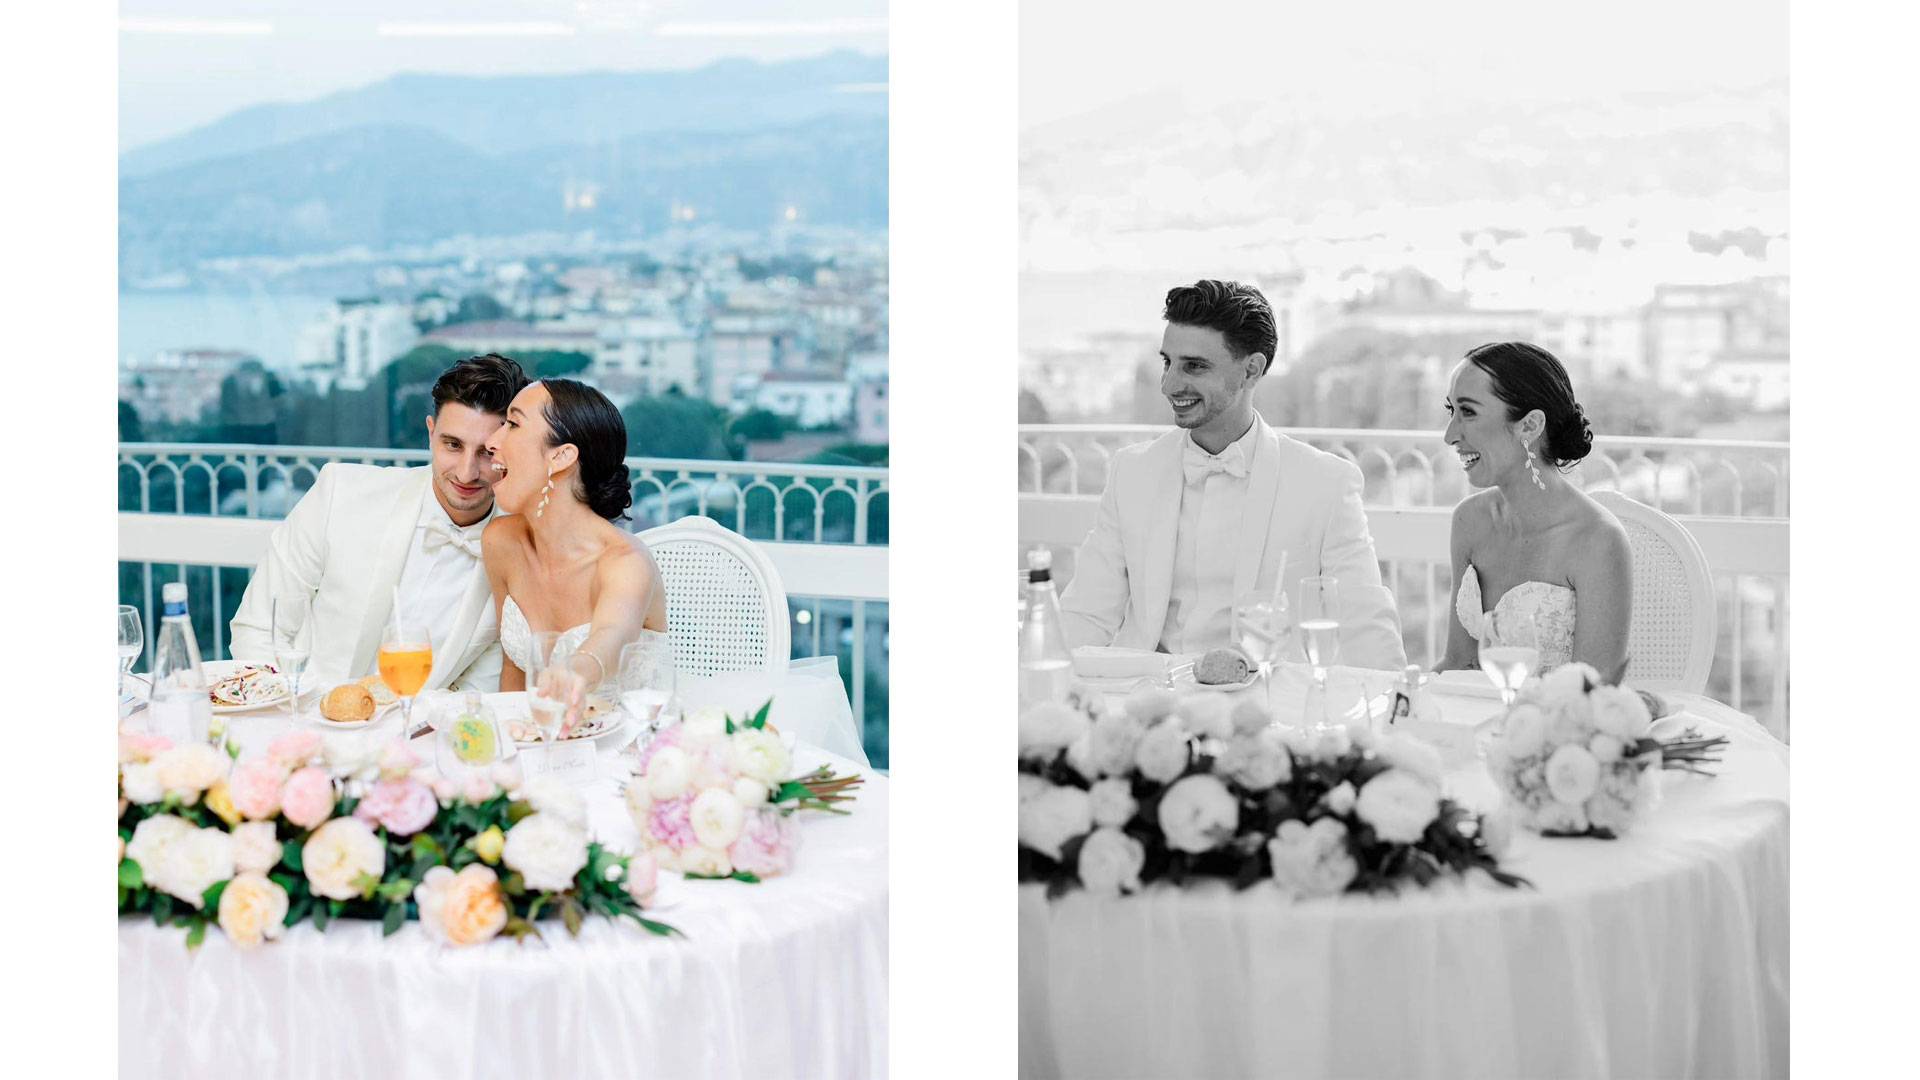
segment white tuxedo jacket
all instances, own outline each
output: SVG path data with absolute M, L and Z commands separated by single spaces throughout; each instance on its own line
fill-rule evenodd
M 1362 475 L 1353 463 L 1277 433 L 1257 417 L 1233 593 L 1283 588 L 1296 619 L 1300 578 L 1327 574 L 1338 578 L 1342 625 L 1341 664 L 1399 671 L 1406 661 L 1393 597 L 1383 586 L 1361 499 Z M 1183 447 L 1188 435 L 1177 429 L 1151 442 L 1123 448 L 1114 455 L 1096 524 L 1078 550 L 1071 580 L 1060 598 L 1064 627 L 1070 645 L 1109 645 L 1153 651 L 1160 643 L 1170 596 L 1184 478 Z M 1289 553 L 1284 581 L 1275 582 L 1282 551 Z
M 372 672 L 396 587 L 415 540 L 415 531 L 431 479 L 431 469 L 336 463 L 324 465 L 313 486 L 272 533 L 268 551 L 251 578 L 230 626 L 231 653 L 235 659 L 272 660 L 271 599 L 305 594 L 312 600 L 313 625 L 302 632 L 312 650 L 306 685 L 319 687 Z M 451 626 L 428 627 L 434 646 L 434 664 L 426 687 L 498 691 L 501 662 L 497 623 L 485 568 L 476 560 L 473 576 Z

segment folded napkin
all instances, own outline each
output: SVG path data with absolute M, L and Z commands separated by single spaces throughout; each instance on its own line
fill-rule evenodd
M 1073 667 L 1075 675 L 1083 678 L 1106 679 L 1121 679 L 1159 676 L 1165 673 L 1173 659 L 1170 655 L 1157 652 L 1109 647 L 1084 646 L 1073 649 Z

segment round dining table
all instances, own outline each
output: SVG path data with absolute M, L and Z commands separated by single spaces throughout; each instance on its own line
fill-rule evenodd
M 1212 879 L 1182 888 L 1159 882 L 1131 896 L 1101 898 L 1076 890 L 1050 900 L 1040 884 L 1019 888 L 1020 1073 L 1023 1079 L 1154 1077 L 1785 1077 L 1788 1070 L 1788 750 L 1751 718 L 1698 695 L 1669 695 L 1677 714 L 1658 723 L 1656 735 L 1689 727 L 1731 740 L 1713 778 L 1665 772 L 1660 802 L 1620 839 L 1548 838 L 1518 829 L 1501 865 L 1532 884 L 1509 890 L 1488 879 L 1399 894 L 1290 901 L 1269 880 L 1242 891 Z M 1498 711 L 1488 685 L 1449 677 L 1433 694 L 1445 722 L 1467 728 Z M 1502 797 L 1470 748 L 1451 757 L 1446 792 L 1467 806 L 1490 810 Z M 1303 678 L 1288 672 L 1267 688 L 1281 722 L 1300 719 Z M 1377 694 L 1392 676 L 1349 673 L 1350 684 Z M 1347 718 L 1381 727 L 1387 710 L 1355 707 Z
M 793 749 L 796 773 L 824 764 L 867 777 L 848 816 L 806 812 L 794 871 L 753 884 L 729 880 L 689 880 L 665 871 L 649 915 L 679 929 L 683 937 L 657 937 L 632 922 L 590 916 L 576 938 L 557 919 L 540 922 L 541 937 L 459 948 L 437 945 L 415 921 L 386 938 L 376 922 L 340 920 L 321 932 L 306 921 L 256 949 L 237 948 L 216 930 L 190 951 L 183 930 L 128 916 L 119 925 L 119 1061 L 121 1077 L 224 1077 L 245 1078 L 635 1076 L 730 1078 L 883 1076 L 888 1056 L 888 780 L 859 764 L 799 742 Z M 595 743 L 594 759 L 575 780 L 587 797 L 593 838 L 615 850 L 635 851 L 639 838 L 619 792 L 631 757 L 620 752 L 629 732 Z M 299 722 L 283 707 L 225 715 L 229 738 L 250 755 Z M 525 707 L 516 695 L 489 695 L 488 704 L 504 715 Z M 395 710 L 370 737 L 400 734 Z M 434 751 L 428 734 L 412 744 L 430 767 Z

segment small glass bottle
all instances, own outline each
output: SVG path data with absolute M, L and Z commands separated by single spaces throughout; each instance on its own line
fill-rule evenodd
M 1020 634 L 1019 704 L 1022 711 L 1036 704 L 1067 700 L 1072 686 L 1072 661 L 1064 636 L 1057 596 L 1051 578 L 1051 554 L 1045 547 L 1036 547 L 1028 553 L 1028 582 L 1025 609 Z
M 213 722 L 211 701 L 188 611 L 187 587 L 184 582 L 171 582 L 162 586 L 163 614 L 155 649 L 148 725 L 151 733 L 164 736 L 177 745 L 209 740 Z

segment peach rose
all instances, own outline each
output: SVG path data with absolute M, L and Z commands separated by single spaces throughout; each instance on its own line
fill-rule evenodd
M 471 864 L 456 874 L 447 867 L 437 866 L 429 870 L 415 892 L 423 928 L 437 941 L 458 946 L 482 943 L 495 937 L 507 924 L 509 912 L 496 872 L 485 865 Z
M 288 896 L 281 886 L 258 872 L 245 872 L 234 877 L 222 892 L 218 907 L 218 922 L 222 930 L 237 946 L 248 948 L 280 936 L 289 904 Z

